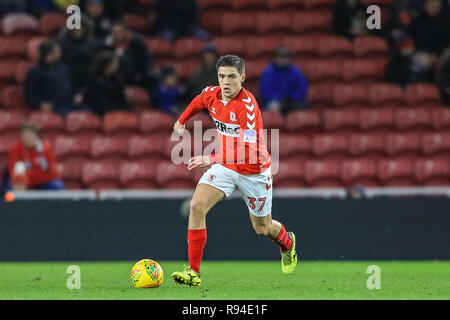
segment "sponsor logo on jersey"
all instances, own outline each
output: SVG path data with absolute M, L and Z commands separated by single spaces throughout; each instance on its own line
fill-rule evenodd
M 240 126 L 236 124 L 226 123 L 220 121 L 214 118 L 213 119 L 213 120 L 218 130 L 222 135 L 234 137 L 239 137 L 240 135 Z
M 244 130 L 244 140 L 242 141 L 249 143 L 256 143 L 257 136 L 256 134 L 256 130 Z

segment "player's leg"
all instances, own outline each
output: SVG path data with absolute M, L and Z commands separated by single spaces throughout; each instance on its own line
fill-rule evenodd
M 280 248 L 282 259 L 282 269 L 283 273 L 288 274 L 294 271 L 297 261 L 297 256 L 295 248 L 295 235 L 291 232 L 287 232 L 283 224 L 278 221 L 272 219 L 272 178 L 270 168 L 261 174 L 247 176 L 241 175 L 237 186 L 241 192 L 248 207 L 253 228 L 257 234 L 265 236 L 273 240 Z

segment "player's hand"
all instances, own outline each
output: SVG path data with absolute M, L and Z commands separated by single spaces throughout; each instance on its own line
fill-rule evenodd
M 188 170 L 191 170 L 197 168 L 202 168 L 211 165 L 211 161 L 209 156 L 195 156 L 190 159 L 188 163 Z
M 183 135 L 185 129 L 185 125 L 180 123 L 178 120 L 174 125 L 174 127 L 173 128 L 176 133 L 180 135 Z

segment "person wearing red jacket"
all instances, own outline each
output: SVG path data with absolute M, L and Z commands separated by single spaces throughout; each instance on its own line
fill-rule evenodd
M 11 181 L 12 189 L 17 190 L 35 189 L 40 190 L 63 190 L 65 187 L 63 181 L 59 178 L 59 174 L 57 170 L 57 164 L 49 143 L 38 136 L 37 130 L 34 124 L 26 122 L 21 126 L 21 139 L 10 149 L 8 167 Z

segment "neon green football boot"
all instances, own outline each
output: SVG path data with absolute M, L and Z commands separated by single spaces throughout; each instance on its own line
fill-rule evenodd
M 293 232 L 287 232 L 287 234 L 292 241 L 292 245 L 291 249 L 284 252 L 281 252 L 282 259 L 281 260 L 282 266 L 282 270 L 283 274 L 288 274 L 292 273 L 295 269 L 297 264 L 296 241 L 295 236 Z
M 178 284 L 183 284 L 194 287 L 199 287 L 201 283 L 201 281 L 200 274 L 195 271 L 190 267 L 192 266 L 185 266 L 184 270 L 180 272 L 173 272 L 171 276 L 174 282 Z

